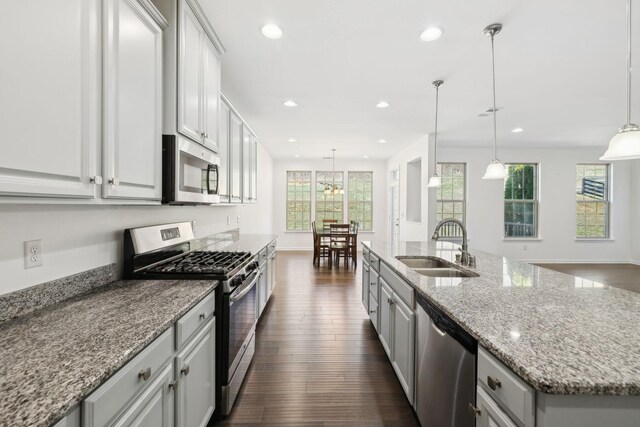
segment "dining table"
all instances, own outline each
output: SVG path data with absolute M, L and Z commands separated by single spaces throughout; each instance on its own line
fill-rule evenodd
M 329 239 L 331 233 L 330 232 L 330 227 L 327 226 L 326 228 L 321 228 L 316 230 L 317 235 L 322 239 Z M 353 243 L 354 247 L 357 248 L 358 246 L 357 247 L 358 241 L 357 243 L 358 232 L 354 232 L 350 227 L 348 234 L 345 235 L 347 235 L 349 240 L 354 242 Z M 357 266 L 357 256 L 355 256 L 354 258 L 354 262 Z

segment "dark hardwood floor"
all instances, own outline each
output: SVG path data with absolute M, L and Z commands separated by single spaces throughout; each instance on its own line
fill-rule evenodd
M 616 287 L 638 293 L 640 293 L 640 266 L 632 264 L 597 264 L 535 264 L 542 267 L 610 285 Z
M 278 252 L 277 269 L 277 286 L 258 324 L 256 354 L 232 412 L 221 425 L 327 426 L 420 426 L 361 303 L 361 278 L 360 261 L 357 268 L 328 270 L 325 259 L 321 268 L 313 268 L 311 252 Z

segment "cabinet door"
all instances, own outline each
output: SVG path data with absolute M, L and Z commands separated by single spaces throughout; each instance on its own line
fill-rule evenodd
M 274 249 L 274 253 L 272 254 L 270 270 L 271 280 L 271 287 L 270 285 L 271 292 L 275 289 L 277 282 L 277 254 L 275 251 L 275 247 Z
M 162 28 L 136 0 L 106 0 L 105 34 L 104 103 L 103 197 L 157 200 L 161 200 L 162 64 Z
M 250 159 L 251 147 L 251 143 L 250 132 L 246 126 L 243 126 L 243 133 L 242 156 L 242 191 L 243 203 L 251 203 L 251 163 Z
M 219 189 L 219 193 L 221 202 L 229 202 L 229 198 L 230 190 L 229 186 L 230 160 L 230 152 L 229 148 L 230 138 L 230 115 L 231 113 L 229 107 L 225 102 L 221 102 L 219 125 L 218 152 L 220 160 Z
M 174 394 L 173 389 L 170 384 L 174 376 L 173 364 L 169 363 L 164 369 L 158 378 L 151 384 L 144 391 L 121 417 L 113 423 L 114 427 L 126 427 L 130 426 L 141 427 L 171 427 L 175 425 L 174 410 Z
M 413 403 L 414 389 L 414 371 L 415 315 L 413 311 L 398 297 L 394 293 L 393 324 L 393 338 L 392 365 L 405 392 L 410 402 Z
M 230 147 L 231 152 L 230 157 L 231 161 L 230 167 L 231 171 L 230 175 L 231 191 L 231 202 L 240 203 L 242 200 L 242 184 L 241 180 L 242 176 L 242 143 L 243 139 L 242 135 L 243 131 L 243 126 L 242 122 L 237 115 L 231 112 L 230 129 L 231 140 Z
M 379 289 L 378 311 L 379 321 L 379 338 L 387 355 L 393 360 L 391 348 L 392 340 L 391 341 L 393 326 L 393 294 L 389 286 L 381 279 Z
M 202 80 L 204 31 L 192 9 L 185 0 L 178 0 L 180 26 L 178 45 L 178 119 L 177 128 L 180 133 L 198 142 L 202 142 L 204 132 L 202 124 Z
M 90 180 L 97 172 L 96 152 L 100 139 L 100 77 L 101 69 L 99 21 L 101 0 L 70 0 L 64 1 L 32 0 L 4 2 L 5 10 L 0 15 L 0 50 L 3 64 L 0 68 L 0 127 L 2 131 L 0 162 L 0 195 L 87 198 L 93 198 L 97 188 Z
M 477 387 L 477 408 L 481 411 L 476 417 L 476 427 L 516 427 L 516 424 L 507 416 L 481 387 Z
M 257 194 L 258 176 L 257 178 L 258 169 L 257 162 L 258 164 L 257 151 L 257 144 L 258 142 L 255 136 L 251 135 L 250 138 L 250 198 L 253 203 L 257 202 Z
M 178 382 L 176 398 L 176 422 L 179 427 L 202 427 L 206 426 L 215 408 L 215 317 L 198 333 L 176 357 L 176 375 Z
M 217 152 L 219 139 L 218 130 L 218 123 L 220 107 L 220 57 L 218 52 L 209 38 L 204 35 L 204 47 L 203 90 L 203 108 L 204 144 L 213 150 Z
M 263 311 L 266 305 L 268 294 L 268 287 L 266 271 L 265 267 L 261 267 L 259 274 L 260 274 L 257 285 L 258 289 L 257 288 L 258 294 L 258 319 Z
M 369 283 L 369 266 L 367 262 L 363 262 L 362 273 L 362 303 L 365 308 L 365 310 L 369 311 L 369 288 L 370 290 Z
M 267 261 L 266 275 L 267 279 L 266 278 L 267 284 L 267 301 L 269 297 L 270 297 L 273 290 L 273 278 L 274 258 L 274 254 L 270 255 Z

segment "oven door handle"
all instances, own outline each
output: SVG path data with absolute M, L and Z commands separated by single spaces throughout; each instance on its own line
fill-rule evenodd
M 251 290 L 258 280 L 259 276 L 259 272 L 255 272 L 254 275 L 255 277 L 251 280 L 249 284 L 245 286 L 240 290 L 236 291 L 238 292 L 237 294 L 233 293 L 230 297 L 230 303 L 232 304 L 240 300 L 241 299 Z

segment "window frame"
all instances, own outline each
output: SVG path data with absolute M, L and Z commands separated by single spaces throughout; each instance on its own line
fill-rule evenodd
M 575 232 L 575 239 L 579 241 L 600 240 L 611 240 L 611 185 L 612 167 L 611 163 L 601 163 L 588 162 L 584 163 L 576 163 L 576 179 L 577 177 L 577 166 L 605 166 L 606 170 L 605 178 L 606 180 L 606 190 L 604 196 L 604 200 L 575 200 L 576 209 L 578 205 L 583 203 L 596 205 L 604 203 L 606 211 L 605 216 L 605 234 L 603 237 L 595 236 L 589 236 L 579 237 L 577 231 L 579 226 L 577 216 L 578 215 L 577 210 L 575 216 L 576 224 L 574 232 Z
M 312 216 L 313 210 L 313 204 L 312 189 L 314 188 L 313 183 L 313 171 L 309 170 L 286 170 L 286 187 L 285 208 L 285 232 L 307 232 L 311 231 Z M 309 226 L 308 228 L 289 228 L 289 221 L 288 217 L 289 213 L 289 202 L 298 202 L 298 200 L 289 200 L 289 173 L 309 173 L 309 187 L 310 185 L 308 204 L 309 202 L 309 212 L 308 216 Z
M 347 171 L 347 182 L 346 186 L 347 192 L 347 207 L 346 211 L 347 221 L 349 222 L 353 220 L 359 223 L 359 227 L 358 231 L 369 232 L 374 232 L 374 226 L 374 175 L 373 171 L 367 170 L 356 170 L 354 171 Z M 371 178 L 371 184 L 370 201 L 362 200 L 355 200 L 354 203 L 360 203 L 364 207 L 366 203 L 370 204 L 371 220 L 370 219 L 371 227 L 368 229 L 363 227 L 364 220 L 361 218 L 352 219 L 350 215 L 351 192 L 350 189 L 350 179 L 352 174 L 369 174 Z M 359 182 L 363 182 L 360 179 Z
M 442 199 L 438 198 L 438 193 L 440 192 L 440 188 L 436 193 L 436 220 L 441 213 L 439 209 L 441 203 L 455 203 L 462 202 L 462 222 L 466 227 L 467 195 L 467 162 L 437 162 L 436 167 L 436 172 L 438 172 L 438 168 L 439 166 L 440 173 L 437 174 L 442 178 L 442 165 L 462 165 L 463 169 L 463 194 L 462 199 Z
M 505 164 L 505 168 L 507 168 L 507 175 L 505 178 L 502 192 L 503 194 L 503 240 L 540 240 L 539 217 L 539 205 L 540 167 L 539 163 L 531 162 L 510 162 Z M 534 185 L 534 199 L 508 199 L 504 197 L 504 187 L 509 176 L 508 168 L 511 166 L 516 166 L 519 165 L 530 165 L 534 166 L 534 177 L 533 181 Z M 506 231 L 506 218 L 505 214 L 507 203 L 526 204 L 533 204 L 534 226 L 535 232 L 533 236 L 507 236 Z
M 344 191 L 345 187 L 344 182 L 345 175 L 345 171 L 341 170 L 332 171 L 316 170 L 315 173 L 314 191 L 314 195 L 313 220 L 318 224 L 318 207 L 319 201 L 318 197 L 320 193 L 318 191 L 318 183 L 320 182 L 318 179 L 318 174 L 341 174 L 342 176 L 341 184 Z M 345 214 L 345 198 L 347 191 L 345 191 L 345 194 L 337 195 L 341 197 L 340 201 L 341 205 L 341 215 L 339 221 L 344 222 Z M 323 194 L 323 198 L 320 202 L 327 203 L 326 197 L 328 196 Z M 332 200 L 332 202 L 336 202 L 336 200 Z M 325 209 L 323 212 L 327 212 Z

